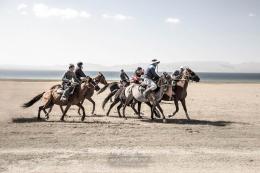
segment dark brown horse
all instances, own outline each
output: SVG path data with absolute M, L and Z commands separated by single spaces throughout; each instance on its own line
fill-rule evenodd
M 59 107 L 65 106 L 67 106 L 66 107 L 61 118 L 61 121 L 64 121 L 64 118 L 67 112 L 72 105 L 77 105 L 81 110 L 82 108 L 83 114 L 81 120 L 84 121 L 85 117 L 85 110 L 81 103 L 85 98 L 87 93 L 90 88 L 94 88 L 93 84 L 93 80 L 89 77 L 85 77 L 87 78 L 84 78 L 82 83 L 78 86 L 76 86 L 75 90 L 73 95 L 69 97 L 68 101 L 64 102 L 60 100 L 61 96 L 62 95 L 56 91 L 62 86 L 58 85 L 54 86 L 49 90 L 42 93 L 36 96 L 28 102 L 23 104 L 23 108 L 27 108 L 31 106 L 42 98 L 43 104 L 43 105 L 39 107 L 38 112 L 38 119 L 40 119 L 40 116 L 42 109 L 45 113 L 45 109 L 52 108 L 55 104 L 61 106 Z
M 185 100 L 187 96 L 187 90 L 190 79 L 192 81 L 199 82 L 200 80 L 199 76 L 194 72 L 190 69 L 189 68 L 185 68 L 183 72 L 182 71 L 181 79 L 177 80 L 176 86 L 174 87 L 173 88 L 173 95 L 171 100 L 167 95 L 164 95 L 162 100 L 167 101 L 174 101 L 174 102 L 176 109 L 171 116 L 170 114 L 169 117 L 173 117 L 179 110 L 179 107 L 178 102 L 180 101 L 182 105 L 186 115 L 187 119 L 190 120 L 190 118 L 187 111 L 186 102 Z

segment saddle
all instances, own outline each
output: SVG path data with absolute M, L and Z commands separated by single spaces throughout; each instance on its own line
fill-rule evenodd
M 138 88 L 138 90 L 142 93 L 146 90 L 148 86 L 144 83 L 141 83 Z
M 146 90 L 148 86 L 146 84 L 142 83 L 141 83 L 138 88 L 138 90 L 142 93 Z M 159 91 L 160 89 L 158 86 L 157 87 L 153 92 L 155 92 L 155 93 Z
M 61 86 L 56 90 L 57 94 L 63 95 L 62 94 L 64 93 L 65 89 Z M 73 95 L 75 90 L 76 86 L 73 86 L 73 90 L 69 93 L 69 96 Z

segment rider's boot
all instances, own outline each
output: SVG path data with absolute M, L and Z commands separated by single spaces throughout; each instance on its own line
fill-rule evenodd
M 151 93 L 151 89 L 149 88 L 147 88 L 143 93 L 144 97 L 147 98 L 148 98 L 149 94 Z

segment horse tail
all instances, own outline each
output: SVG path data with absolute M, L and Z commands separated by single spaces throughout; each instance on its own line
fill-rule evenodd
M 106 85 L 97 92 L 97 94 L 99 94 L 103 92 L 108 88 L 110 88 L 116 84 L 117 84 L 117 82 L 113 82 L 111 83 Z
M 23 104 L 22 106 L 23 108 L 27 108 L 31 106 L 35 103 L 40 100 L 45 92 L 42 93 L 36 96 L 28 102 Z
M 106 85 L 97 92 L 97 94 L 99 94 L 105 91 L 110 84 L 108 84 Z
M 113 91 L 106 97 L 102 103 L 102 109 L 104 110 L 106 104 L 110 99 L 110 98 L 114 96 L 117 91 L 118 90 L 115 90 Z

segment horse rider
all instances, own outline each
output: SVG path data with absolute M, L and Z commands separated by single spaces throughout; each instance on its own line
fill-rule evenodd
M 64 90 L 64 91 L 60 100 L 63 101 L 67 101 L 68 98 L 70 93 L 72 92 L 77 85 L 79 85 L 80 81 L 78 80 L 74 71 L 75 69 L 75 67 L 72 63 L 71 65 L 70 63 L 69 68 L 67 72 L 66 71 L 62 78 L 62 86 Z
M 184 68 L 185 67 L 181 66 L 180 67 L 178 70 L 174 71 L 173 75 L 172 73 L 172 78 L 175 80 L 179 80 L 182 76 L 183 70 L 184 72 Z
M 144 74 L 144 84 L 148 86 L 147 87 L 145 91 L 144 90 L 143 94 L 146 98 L 150 92 L 155 90 L 157 88 L 157 84 L 156 83 L 160 77 L 156 72 L 156 69 L 159 63 L 161 62 L 156 59 L 153 59 L 151 62 L 151 64 L 149 66 L 146 70 Z
M 129 83 L 129 77 L 128 76 L 122 68 L 121 70 L 120 77 L 122 85 L 125 86 L 129 85 L 130 81 Z
M 83 69 L 83 63 L 82 62 L 78 62 L 77 65 L 77 67 L 75 71 L 75 74 L 78 80 L 79 80 L 80 82 L 82 77 L 86 77 L 86 76 L 82 69 Z
M 138 67 L 135 71 L 133 76 L 132 77 L 132 82 L 131 80 L 132 83 L 141 84 L 143 79 L 142 78 L 143 74 L 144 76 L 144 69 L 141 68 L 143 67 Z

